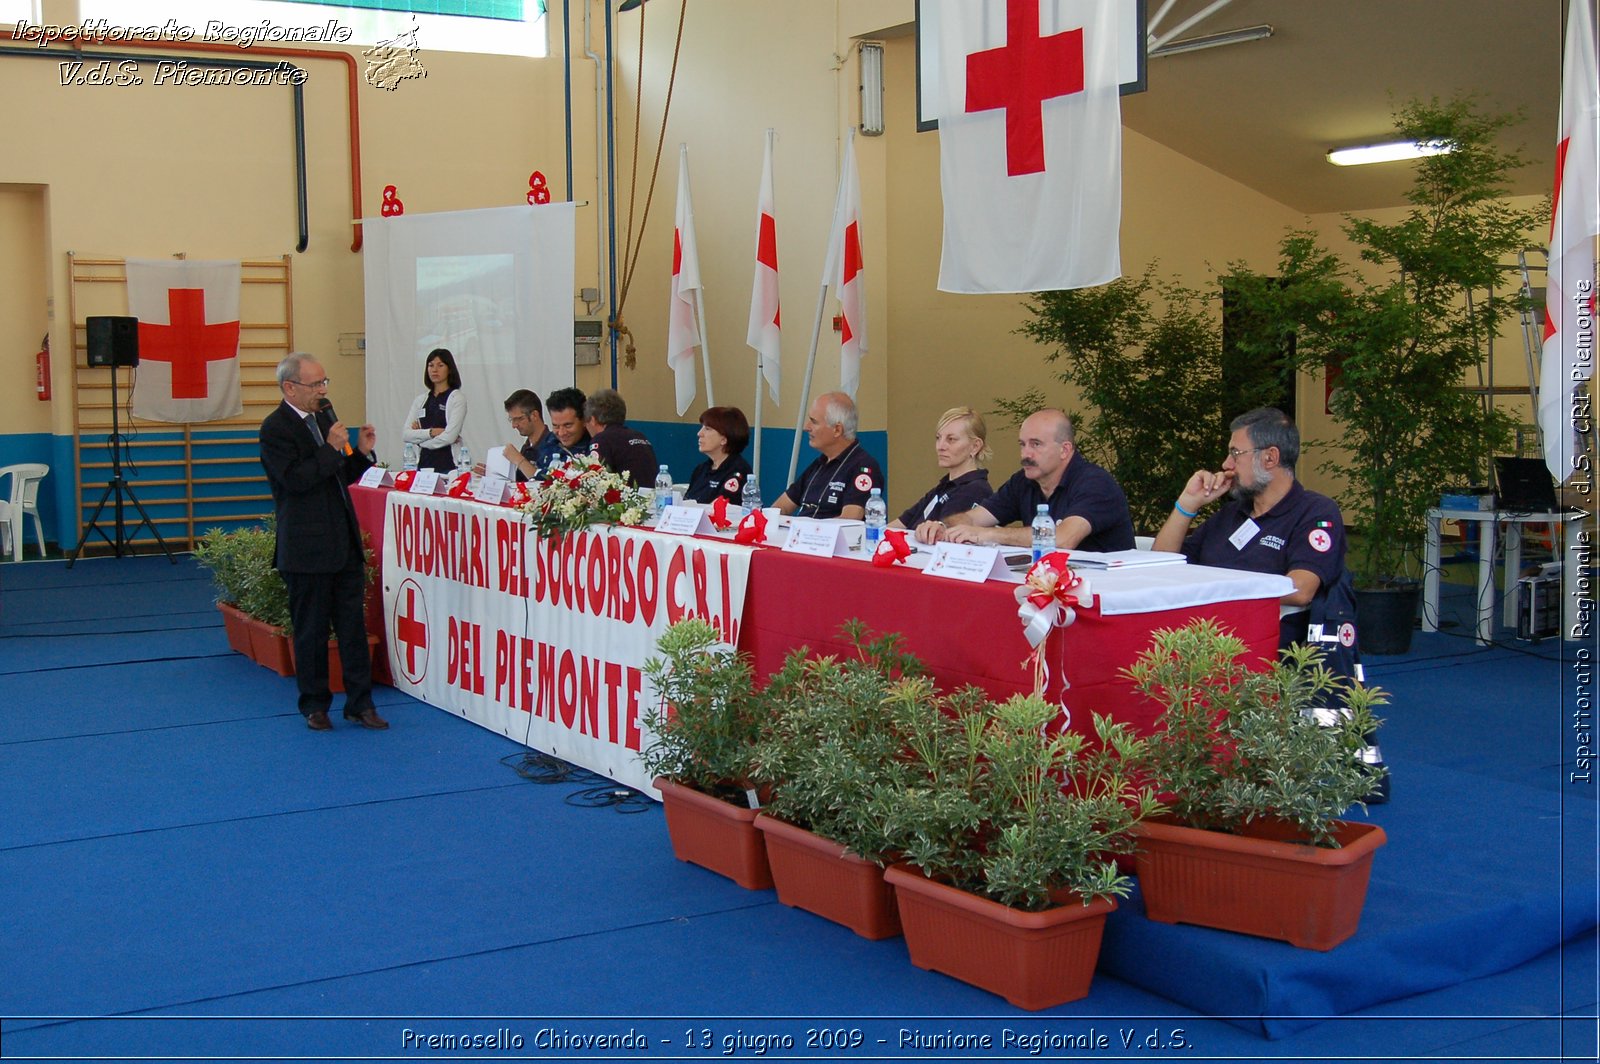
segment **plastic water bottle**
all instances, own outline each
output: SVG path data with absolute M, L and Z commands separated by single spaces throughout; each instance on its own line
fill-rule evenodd
M 745 480 L 741 490 L 740 504 L 747 512 L 761 508 L 762 502 L 756 473 L 752 472 Z
M 653 514 L 658 517 L 673 503 L 673 486 L 669 469 L 666 464 L 661 464 L 654 482 Z
M 419 463 L 419 448 L 414 442 L 405 442 L 403 450 L 403 467 L 407 470 L 417 470 Z
M 1032 559 L 1036 563 L 1045 555 L 1056 551 L 1056 524 L 1052 517 L 1046 504 L 1040 504 L 1031 525 L 1032 543 Z
M 458 471 L 466 471 L 472 468 L 471 450 L 464 440 L 458 440 L 456 446 L 457 456 L 455 466 Z
M 880 488 L 873 487 L 865 504 L 865 548 L 870 553 L 875 551 L 882 538 L 887 522 L 887 507 Z

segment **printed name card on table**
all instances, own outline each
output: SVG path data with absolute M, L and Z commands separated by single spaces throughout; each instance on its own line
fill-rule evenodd
M 654 526 L 655 531 L 667 534 L 684 535 L 711 534 L 714 530 L 706 510 L 696 507 L 673 505 L 664 510 Z
M 374 465 L 365 471 L 358 482 L 361 486 L 373 488 L 393 486 L 394 482 L 394 477 L 390 470 L 384 466 Z
M 447 489 L 447 484 L 441 484 L 438 471 L 430 469 L 418 469 L 409 489 L 411 494 L 433 495 L 441 493 Z
M 932 556 L 923 571 L 929 575 L 978 583 L 994 578 L 1011 580 L 1011 573 L 998 547 L 990 546 L 941 542 L 935 546 Z
M 815 519 L 793 518 L 791 522 L 790 533 L 782 549 L 786 552 L 796 553 L 819 557 L 849 556 L 851 552 L 846 534 L 847 529 L 841 525 Z
M 493 474 L 487 474 L 482 477 L 474 494 L 477 501 L 491 505 L 499 505 L 507 501 L 510 486 L 506 478 Z

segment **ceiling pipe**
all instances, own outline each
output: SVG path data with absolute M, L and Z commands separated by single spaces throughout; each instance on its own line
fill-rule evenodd
M 252 44 L 248 54 L 343 62 L 346 68 L 351 185 L 352 253 L 362 249 L 362 211 L 357 63 L 353 55 L 340 51 Z M 126 42 L 125 47 L 173 52 L 192 53 L 198 51 L 226 54 L 238 58 L 240 65 L 250 63 L 240 55 L 244 50 L 230 43 L 163 41 Z M 61 50 L 30 48 L 29 52 L 53 56 L 68 54 L 86 54 L 81 46 L 74 44 L 66 53 Z M 15 30 L 0 28 L 0 39 L 15 39 Z

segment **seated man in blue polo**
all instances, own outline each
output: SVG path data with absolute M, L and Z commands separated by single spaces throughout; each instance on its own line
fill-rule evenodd
M 520 448 L 511 444 L 505 445 L 504 454 L 513 467 L 516 482 L 525 482 L 562 457 L 562 448 L 555 435 L 545 425 L 540 398 L 529 389 L 517 389 L 503 403 L 511 427 L 523 437 L 524 441 Z
M 1056 546 L 1103 552 L 1133 549 L 1134 536 L 1125 495 L 1113 476 L 1077 452 L 1072 421 L 1062 410 L 1045 408 L 1026 418 L 1019 432 L 1021 468 L 996 491 L 967 512 L 920 524 L 915 535 L 924 543 L 944 541 L 1026 547 L 1031 545 L 1031 523 L 1040 504 L 1047 505 L 1056 525 Z
M 1353 619 L 1353 597 L 1345 567 L 1346 542 L 1341 511 L 1332 499 L 1304 488 L 1294 475 L 1300 448 L 1299 430 L 1285 414 L 1274 408 L 1259 408 L 1233 419 L 1229 447 L 1220 472 L 1199 470 L 1189 479 L 1153 544 L 1156 550 L 1181 551 L 1191 563 L 1288 576 L 1295 589 L 1280 600 L 1280 650 L 1299 642 L 1339 643 L 1339 635 L 1308 633 L 1308 623 L 1337 606 Z M 1326 663 L 1348 680 L 1360 681 L 1358 640 L 1344 648 L 1324 646 Z M 1365 800 L 1370 805 L 1389 801 L 1390 778 L 1380 750 L 1370 735 L 1362 759 L 1383 769 L 1380 781 Z M 1189 526 L 1203 509 L 1227 492 L 1232 498 L 1192 533 Z
M 1233 434 L 1220 472 L 1199 470 L 1189 479 L 1155 540 L 1154 550 L 1180 551 L 1194 564 L 1289 576 L 1296 589 L 1281 600 L 1284 611 L 1280 627 L 1280 648 L 1305 639 L 1308 609 L 1319 590 L 1337 583 L 1345 567 L 1346 540 L 1341 512 L 1334 500 L 1303 488 L 1294 475 L 1300 449 L 1299 430 L 1287 416 L 1274 408 L 1260 408 L 1239 416 L 1230 425 Z M 1192 533 L 1189 526 L 1201 511 L 1227 492 L 1232 498 Z
M 873 487 L 884 487 L 884 479 L 876 461 L 857 441 L 858 411 L 852 398 L 843 392 L 831 392 L 820 396 L 812 403 L 805 424 L 810 446 L 821 453 L 779 497 L 774 504 L 782 514 L 810 518 L 842 517 L 859 520 L 864 517 L 866 502 Z

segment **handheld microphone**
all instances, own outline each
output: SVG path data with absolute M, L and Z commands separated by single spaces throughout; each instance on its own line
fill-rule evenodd
M 324 396 L 317 400 L 318 412 L 327 415 L 329 427 L 338 420 L 330 399 Z M 343 451 L 347 455 L 352 453 L 351 445 L 347 441 Z

